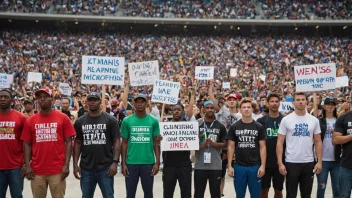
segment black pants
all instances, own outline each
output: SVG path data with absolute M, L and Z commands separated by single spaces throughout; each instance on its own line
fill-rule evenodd
M 221 176 L 222 170 L 200 170 L 196 169 L 194 172 L 194 187 L 195 191 L 194 194 L 194 198 L 204 198 L 205 189 L 206 189 L 207 182 L 209 179 L 209 186 L 211 197 L 212 198 L 219 198 L 221 197 L 220 192 Z
M 287 193 L 286 197 L 289 198 L 296 198 L 297 196 L 298 185 L 299 183 L 301 198 L 310 198 L 311 196 L 314 178 L 314 174 L 313 171 L 315 163 L 314 162 L 306 163 L 290 163 L 286 162 L 285 164 L 287 173 L 286 178 L 286 189 Z
M 176 182 L 178 181 L 180 188 L 181 194 L 181 198 L 191 198 L 192 173 L 192 166 L 190 165 L 188 166 L 164 166 L 162 179 L 163 179 L 164 198 L 173 198 Z

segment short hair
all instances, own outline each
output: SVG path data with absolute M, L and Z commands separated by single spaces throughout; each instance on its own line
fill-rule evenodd
M 178 104 L 175 104 L 171 106 L 172 108 L 172 109 L 176 106 L 180 106 L 182 110 L 184 110 L 184 106 L 180 103 L 176 103 Z
M 63 101 L 65 99 L 69 101 L 70 104 L 70 99 L 68 97 L 64 97 L 60 100 Z
M 267 102 L 269 102 L 271 98 L 276 97 L 280 100 L 281 100 L 281 96 L 277 93 L 270 93 L 267 97 Z
M 247 97 L 243 98 L 240 102 L 240 105 L 239 105 L 241 109 L 242 105 L 242 104 L 249 103 L 251 103 L 251 106 L 254 110 L 255 106 L 252 104 L 254 104 L 253 100 L 251 98 Z
M 306 94 L 303 92 L 295 92 L 293 95 L 293 96 L 295 102 L 295 97 L 299 95 L 301 95 L 305 96 L 305 97 L 308 102 L 308 98 L 307 94 Z
M 260 96 L 260 100 L 264 98 L 266 99 L 267 97 L 265 95 L 261 95 L 263 96 Z
M 0 92 L 5 92 L 9 94 L 11 99 L 15 98 L 14 97 L 11 91 L 9 90 L 11 89 L 1 89 Z

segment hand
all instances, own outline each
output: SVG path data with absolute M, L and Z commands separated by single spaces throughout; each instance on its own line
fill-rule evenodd
M 234 171 L 233 167 L 229 166 L 228 169 L 228 176 L 230 177 L 234 177 Z
M 29 164 L 28 166 L 27 164 L 26 169 L 26 176 L 28 180 L 33 180 L 35 176 L 34 172 Z
M 126 164 L 123 164 L 122 167 L 122 174 L 126 177 L 128 177 L 129 176 L 128 169 Z
M 318 162 L 315 166 L 313 170 L 314 173 L 316 174 L 320 174 L 322 170 L 322 164 Z
M 210 138 L 207 138 L 206 141 L 208 147 L 210 147 L 213 142 Z
M 61 180 L 64 180 L 69 174 L 69 165 L 67 164 L 68 165 L 65 164 L 62 169 L 61 172 Z
M 280 174 L 282 174 L 284 176 L 288 175 L 287 174 L 286 168 L 285 165 L 281 164 L 280 166 L 279 164 L 279 170 Z
M 73 171 L 75 172 L 73 172 L 76 179 L 80 180 L 81 178 L 81 170 L 79 166 L 75 165 Z
M 265 173 L 265 167 L 262 165 L 261 165 L 258 171 L 258 176 L 257 174 L 258 178 L 259 178 L 263 177 Z
M 111 177 L 116 175 L 117 171 L 117 163 L 113 162 L 110 167 L 108 171 L 108 177 Z
M 25 177 L 26 175 L 26 164 L 24 164 L 21 168 L 21 177 Z
M 155 163 L 152 170 L 152 176 L 158 175 L 156 174 L 159 172 L 159 168 L 160 164 L 156 163 Z

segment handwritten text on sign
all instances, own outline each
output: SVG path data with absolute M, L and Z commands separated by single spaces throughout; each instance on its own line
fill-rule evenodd
M 128 68 L 130 80 L 131 85 L 134 86 L 148 85 L 152 85 L 156 79 L 159 79 L 159 68 L 158 61 L 148 61 L 146 62 L 128 63 Z
M 3 88 L 10 88 L 11 84 L 12 82 L 13 84 L 13 77 L 15 77 L 11 74 L 5 74 L 1 73 L 0 76 L 0 86 L 1 90 Z
M 191 150 L 199 150 L 199 140 L 198 133 L 199 129 L 198 126 L 198 122 L 160 122 L 160 128 L 162 137 L 163 135 L 163 139 L 161 142 L 161 150 L 164 151 Z
M 293 111 L 294 111 L 294 106 L 292 102 L 280 102 L 280 104 L 279 111 L 282 112 L 287 113 Z
M 89 56 L 82 56 L 82 84 L 95 84 L 118 85 L 124 85 L 124 72 L 125 74 L 124 67 L 125 61 L 124 57 L 109 57 Z
M 214 79 L 214 67 L 212 66 L 199 66 L 195 67 L 195 79 L 204 80 L 209 80 Z
M 296 91 L 306 92 L 309 91 L 317 91 L 322 90 L 333 89 L 337 86 L 335 85 L 336 81 L 336 68 L 335 63 L 330 63 L 328 64 L 318 64 L 312 65 L 296 66 L 294 67 L 295 73 Z
M 180 83 L 173 82 L 171 81 L 159 80 L 155 80 L 153 89 L 152 98 L 152 102 L 158 102 L 168 104 L 177 104 L 180 87 Z
M 59 85 L 59 89 L 62 94 L 67 96 L 71 96 L 72 92 L 72 88 L 68 85 L 70 84 L 64 83 L 60 83 Z

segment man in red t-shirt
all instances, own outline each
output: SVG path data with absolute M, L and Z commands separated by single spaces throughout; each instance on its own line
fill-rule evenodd
M 17 111 L 11 109 L 11 104 L 13 101 L 13 97 L 11 91 L 7 89 L 2 89 L 0 92 L 0 148 L 1 152 L 0 169 L 0 197 L 5 197 L 8 186 L 10 190 L 11 197 L 22 197 L 23 185 L 24 168 L 23 153 L 23 142 L 20 138 L 24 124 L 26 120 L 25 116 Z
M 52 110 L 53 98 L 52 90 L 45 88 L 34 92 L 40 108 L 40 112 L 27 119 L 22 134 L 21 139 L 24 140 L 24 155 L 26 164 L 30 164 L 26 168 L 26 176 L 31 182 L 32 193 L 34 198 L 45 198 L 47 195 L 47 189 L 49 184 L 52 197 L 63 198 L 65 194 L 66 184 L 65 179 L 69 174 L 69 164 L 72 151 L 72 146 L 71 142 L 72 138 L 75 134 L 75 131 L 69 118 L 64 114 L 56 110 Z

